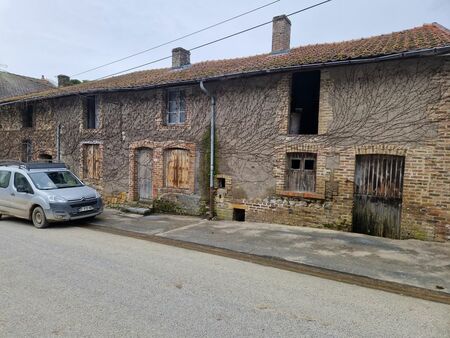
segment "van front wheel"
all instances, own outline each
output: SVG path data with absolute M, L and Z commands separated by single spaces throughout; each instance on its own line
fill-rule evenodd
M 35 227 L 40 229 L 45 228 L 48 226 L 48 222 L 45 216 L 45 214 L 42 208 L 40 207 L 36 207 L 33 209 L 32 216 L 32 220 L 33 224 Z

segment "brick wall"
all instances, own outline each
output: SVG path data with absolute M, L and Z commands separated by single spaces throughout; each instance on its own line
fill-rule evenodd
M 277 123 L 279 134 L 275 146 L 273 169 L 275 184 L 274 191 L 249 199 L 247 191 L 233 195 L 233 180 L 229 178 L 231 186 L 218 190 L 220 198 L 216 198 L 218 217 L 225 219 L 233 219 L 233 208 L 241 208 L 246 210 L 246 219 L 252 221 L 273 222 L 301 226 L 326 227 L 351 231 L 355 161 L 355 156 L 365 154 L 383 154 L 405 156 L 405 168 L 403 188 L 403 203 L 401 219 L 401 238 L 414 238 L 430 240 L 448 240 L 450 219 L 449 196 L 449 163 L 446 159 L 449 148 L 449 92 L 448 61 L 432 60 L 440 70 L 432 76 L 426 77 L 425 70 L 417 75 L 411 74 L 411 78 L 422 77 L 428 91 L 428 83 L 441 82 L 441 95 L 437 99 L 426 106 L 426 117 L 431 123 L 417 125 L 427 131 L 414 139 L 397 135 L 388 135 L 394 130 L 386 122 L 386 128 L 371 140 L 361 140 L 357 130 L 354 137 L 346 137 L 343 143 L 332 144 L 335 138 L 330 136 L 330 129 L 335 128 L 337 111 L 345 110 L 340 104 L 346 97 L 336 97 L 333 88 L 336 77 L 342 79 L 343 69 L 321 70 L 321 85 L 318 135 L 288 135 L 290 91 L 290 75 L 285 76 L 277 82 L 278 97 L 281 105 L 277 111 Z M 317 154 L 316 192 L 311 193 L 284 192 L 286 161 L 286 154 L 291 152 L 305 152 Z M 386 69 L 387 74 L 392 67 L 403 68 L 406 74 L 416 65 L 415 61 L 409 61 L 404 64 L 390 63 Z M 380 89 L 386 84 L 376 82 L 377 78 L 372 78 L 374 95 L 382 95 Z M 404 128 L 414 134 L 415 124 L 407 124 Z M 328 167 L 327 162 L 335 162 L 338 158 L 338 167 Z M 405 114 L 404 120 L 413 119 L 413 115 Z M 427 63 L 419 63 L 417 67 L 427 67 Z M 369 101 L 370 97 L 362 101 L 364 105 Z M 362 113 L 355 109 L 355 115 Z M 223 170 L 220 174 L 230 174 Z M 399 101 L 406 99 L 400 96 Z M 412 112 L 417 115 L 421 112 Z

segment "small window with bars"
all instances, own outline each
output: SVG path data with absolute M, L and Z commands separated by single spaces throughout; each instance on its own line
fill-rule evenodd
M 167 106 L 166 123 L 169 125 L 183 124 L 186 120 L 186 108 L 185 95 L 185 91 L 180 89 L 172 89 L 167 92 Z
M 288 153 L 287 158 L 286 185 L 285 189 L 288 191 L 307 192 L 314 192 L 316 185 L 316 169 L 317 155 L 313 153 Z

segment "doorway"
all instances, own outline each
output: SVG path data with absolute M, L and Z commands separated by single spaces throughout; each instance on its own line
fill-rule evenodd
M 153 151 L 147 148 L 137 149 L 137 182 L 138 200 L 148 200 L 152 199 L 152 181 Z
M 401 218 L 404 165 L 404 157 L 391 155 L 356 155 L 353 213 L 352 221 L 353 232 L 361 233 L 376 236 L 400 239 L 400 228 Z

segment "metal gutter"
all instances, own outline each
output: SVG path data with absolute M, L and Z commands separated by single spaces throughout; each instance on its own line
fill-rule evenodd
M 146 85 L 128 88 L 88 90 L 83 92 L 43 97 L 38 97 L 1 103 L 0 106 L 10 105 L 16 103 L 60 98 L 70 96 L 86 95 L 106 93 L 111 93 L 133 91 L 137 91 L 186 85 L 196 85 L 203 81 L 220 81 L 238 78 L 243 78 L 276 73 L 282 73 L 294 71 L 333 67 L 348 65 L 354 65 L 371 63 L 420 57 L 433 56 L 450 53 L 450 46 L 444 47 L 440 47 L 417 50 L 366 58 L 324 62 L 269 69 L 234 73 L 190 80 L 188 81 L 180 81 L 168 83 L 152 85 Z
M 215 139 L 215 125 L 216 103 L 216 99 L 205 87 L 203 81 L 200 81 L 200 88 L 211 100 L 210 126 L 210 182 L 209 205 L 209 217 L 211 220 L 214 216 L 214 169 L 215 145 L 214 147 Z

